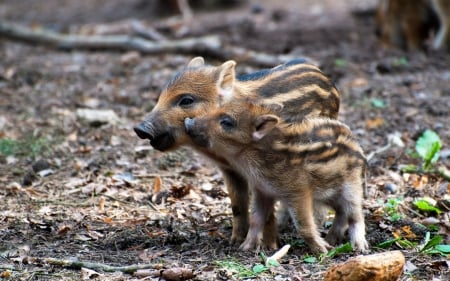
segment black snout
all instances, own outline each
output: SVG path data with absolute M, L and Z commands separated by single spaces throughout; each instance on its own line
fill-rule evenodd
M 191 134 L 194 126 L 195 124 L 195 120 L 190 118 L 186 118 L 184 121 L 185 129 L 187 134 Z
M 199 127 L 195 126 L 197 125 L 195 119 L 187 118 L 184 121 L 185 128 L 186 132 L 191 138 L 194 144 L 195 144 L 202 147 L 210 147 L 209 138 L 206 134 L 202 129 L 206 129 L 203 126 L 199 128 Z
M 138 137 L 142 139 L 147 139 L 152 140 L 153 137 L 152 136 L 148 131 L 148 130 L 145 125 L 145 123 L 141 123 L 133 128 Z

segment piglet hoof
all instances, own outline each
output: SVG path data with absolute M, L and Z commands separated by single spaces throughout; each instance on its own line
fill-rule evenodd
M 231 244 L 233 245 L 237 245 L 241 244 L 244 240 L 245 237 L 238 236 L 233 234 L 231 238 Z
M 319 242 L 315 244 L 317 245 L 311 245 L 310 247 L 312 251 L 316 254 L 318 254 L 327 253 L 328 251 L 329 250 L 333 248 L 333 247 L 328 244 L 327 242 L 323 241 L 324 242 Z
M 279 248 L 278 245 L 278 238 L 276 232 L 274 235 L 273 233 L 267 234 L 269 233 L 264 233 L 263 242 L 265 250 L 266 249 L 271 250 L 275 250 Z
M 364 239 L 357 240 L 352 243 L 352 246 L 354 250 L 359 251 L 363 253 L 368 253 L 369 251 L 369 246 L 367 241 L 363 238 Z
M 330 232 L 326 235 L 325 239 L 330 245 L 334 245 L 334 246 L 342 244 L 344 241 L 344 237 L 340 237 L 339 235 Z
M 240 245 L 239 250 L 244 251 L 248 251 L 252 249 L 254 249 L 259 250 L 261 245 L 258 239 L 246 237 L 248 238 Z
M 279 248 L 278 245 L 277 241 L 273 241 L 269 242 L 264 241 L 264 248 L 268 250 L 275 250 Z
M 246 238 L 247 234 L 247 231 L 248 227 L 245 227 L 241 225 L 237 227 L 233 227 L 233 229 L 231 239 L 231 244 L 234 245 L 238 245 L 242 243 Z

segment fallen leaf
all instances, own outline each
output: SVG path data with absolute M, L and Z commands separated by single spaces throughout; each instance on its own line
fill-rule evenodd
M 368 119 L 366 120 L 365 125 L 366 123 L 366 128 L 370 130 L 371 129 L 376 129 L 384 125 L 385 123 L 385 122 L 384 118 L 380 117 L 374 117 L 376 118 Z
M 72 226 L 71 225 L 63 224 L 65 225 L 61 225 L 58 227 L 57 234 L 60 235 L 64 235 L 68 233 L 72 228 Z
M 161 177 L 160 176 L 156 176 L 154 179 L 153 188 L 152 188 L 154 193 L 159 193 L 161 189 L 162 181 Z
M 104 197 L 100 197 L 99 201 L 99 205 L 98 207 L 100 212 L 104 212 L 105 201 L 106 201 Z

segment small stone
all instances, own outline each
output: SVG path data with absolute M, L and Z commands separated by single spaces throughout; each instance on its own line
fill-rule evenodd
M 78 118 L 88 123 L 92 126 L 94 127 L 98 127 L 105 124 L 116 124 L 119 122 L 119 118 L 113 110 L 81 109 L 77 109 L 76 114 Z
M 45 177 L 50 175 L 54 173 L 55 172 L 51 169 L 44 169 L 46 170 L 42 170 L 37 173 L 40 177 Z
M 440 221 L 440 220 L 434 217 L 429 217 L 424 219 L 420 222 L 424 225 L 427 226 L 438 224 Z
M 37 179 L 37 178 L 36 174 L 32 171 L 30 171 L 26 173 L 23 178 L 22 183 L 23 186 L 31 186 L 33 181 Z
M 43 159 L 39 159 L 41 160 L 36 161 L 32 166 L 33 171 L 36 173 L 41 172 L 39 171 L 45 170 L 50 168 L 50 164 L 47 160 Z
M 389 182 L 387 182 L 384 186 L 384 190 L 386 193 L 395 194 L 398 190 L 398 188 L 396 184 Z

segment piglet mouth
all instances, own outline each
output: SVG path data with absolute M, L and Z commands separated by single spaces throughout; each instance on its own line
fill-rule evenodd
M 138 137 L 142 139 L 147 139 L 150 141 L 150 145 L 156 149 L 161 151 L 165 151 L 171 148 L 175 144 L 175 140 L 172 132 L 171 131 L 167 131 L 156 134 L 150 132 L 152 131 L 147 124 L 143 122 L 135 127 L 134 126 L 134 130 Z
M 156 136 L 152 139 L 150 139 L 150 142 L 151 146 L 158 150 L 163 151 L 169 150 L 175 143 L 175 141 L 173 135 L 173 134 L 167 132 Z

